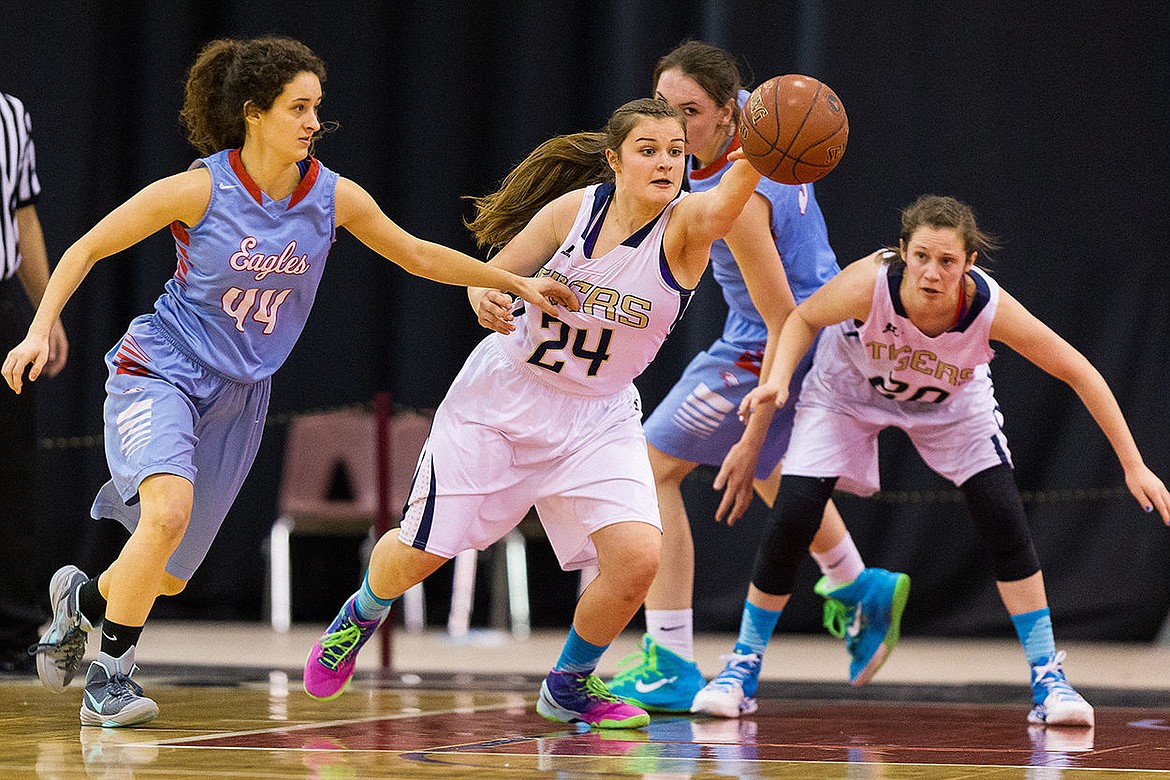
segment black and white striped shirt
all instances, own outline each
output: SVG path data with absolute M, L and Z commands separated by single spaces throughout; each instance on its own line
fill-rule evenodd
M 35 154 L 31 131 L 31 119 L 21 102 L 16 98 L 0 92 L 0 282 L 14 276 L 20 261 L 15 213 L 17 209 L 34 203 L 41 190 L 35 169 Z

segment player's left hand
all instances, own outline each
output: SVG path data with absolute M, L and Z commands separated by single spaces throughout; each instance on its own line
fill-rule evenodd
M 728 451 L 713 482 L 713 489 L 724 491 L 715 515 L 716 522 L 725 522 L 731 527 L 745 513 L 753 498 L 755 472 L 760 448 L 746 444 L 741 440 Z
M 1170 493 L 1160 478 L 1159 478 L 1143 464 L 1138 467 L 1126 473 L 1126 483 L 1131 493 L 1148 513 L 1157 510 L 1166 525 L 1170 526 Z

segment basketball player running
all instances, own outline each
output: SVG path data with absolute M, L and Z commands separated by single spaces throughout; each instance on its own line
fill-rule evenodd
M 179 594 L 202 561 L 254 460 L 264 426 L 271 376 L 285 360 L 304 327 L 337 227 L 344 226 L 371 249 L 418 275 L 453 284 L 499 284 L 513 290 L 551 316 L 557 311 L 544 296 L 576 304 L 571 292 L 549 279 L 529 280 L 410 235 L 390 220 L 362 188 L 321 165 L 309 152 L 322 127 L 317 117 L 325 71 L 322 61 L 305 46 L 287 38 L 267 37 L 244 41 L 220 40 L 206 45 L 189 72 L 183 115 L 192 144 L 206 155 L 187 171 L 155 182 L 113 211 L 64 253 L 53 274 L 26 339 L 9 353 L 1 370 L 11 389 L 20 392 L 26 367 L 32 382 L 47 363 L 50 327 L 92 265 L 169 225 L 175 241 L 177 268 L 151 313 L 135 319 L 123 339 L 106 355 L 105 447 L 112 477 L 100 490 L 91 512 L 94 518 L 116 518 L 132 532 L 115 563 L 93 580 L 71 565 L 58 570 L 49 585 L 54 617 L 37 648 L 38 676 L 51 689 L 64 690 L 79 668 L 89 632 L 104 619 L 100 654 L 88 669 L 80 714 L 82 725 L 128 726 L 154 719 L 159 708 L 133 679 L 135 647 L 156 597 Z
M 338 696 L 350 681 L 358 652 L 400 595 L 464 549 L 485 549 L 515 527 L 534 504 L 563 569 L 597 564 L 600 572 L 580 596 L 565 648 L 542 685 L 536 709 L 547 718 L 605 728 L 632 728 L 648 724 L 648 713 L 611 695 L 593 673 L 603 652 L 638 610 L 658 567 L 661 529 L 634 379 L 647 366 L 683 312 L 706 267 L 712 242 L 727 232 L 755 188 L 760 176 L 746 161 L 733 164 L 718 186 L 698 194 L 679 193 L 685 168 L 685 124 L 681 111 L 658 99 L 641 99 L 625 104 L 612 115 L 605 133 L 584 133 L 547 140 L 506 177 L 500 191 L 477 201 L 477 218 L 470 224 L 481 244 L 503 247 L 490 264 L 521 274 L 538 274 L 563 281 L 580 296 L 580 311 L 553 317 L 529 307 L 498 307 L 490 323 L 493 330 L 471 354 L 436 413 L 431 435 L 422 453 L 399 534 L 383 536 L 374 549 L 366 579 L 313 648 L 305 668 L 305 690 L 318 699 Z M 479 298 L 500 293 L 480 288 L 469 293 L 476 311 Z
M 644 423 L 663 522 L 663 560 L 645 601 L 647 631 L 641 652 L 625 660 L 626 667 L 609 685 L 611 692 L 655 711 L 689 711 L 693 697 L 706 682 L 693 658 L 693 608 L 694 552 L 691 532 L 680 483 L 700 463 L 722 466 L 713 485 L 725 491 L 715 516 L 732 524 L 745 512 L 755 490 L 769 507 L 775 499 L 792 424 L 792 410 L 758 414 L 745 426 L 734 413 L 740 401 L 757 384 L 769 332 L 777 332 L 793 307 L 839 272 L 812 184 L 793 186 L 762 179 L 731 233 L 712 245 L 711 266 L 729 309 L 722 336 L 692 360 L 680 380 Z M 909 588 L 909 576 L 867 567 L 831 501 L 809 550 L 825 575 L 815 589 L 825 597 L 825 626 L 848 642 L 851 681 L 857 686 L 871 679 L 897 641 L 901 616 Z M 738 147 L 739 106 L 747 99 L 734 58 L 724 50 L 702 41 L 686 41 L 658 61 L 653 78 L 655 93 L 687 114 L 690 189 L 698 193 L 716 185 L 728 167 L 727 153 Z M 802 360 L 792 379 L 795 396 L 812 355 Z
M 695 697 L 695 711 L 730 717 L 753 712 L 760 661 L 770 633 L 767 623 L 788 603 L 799 555 L 815 533 L 824 505 L 835 487 L 866 496 L 879 489 L 877 444 L 879 431 L 892 426 L 904 430 L 928 465 L 959 487 L 993 561 L 998 589 L 1032 669 L 1033 706 L 1028 721 L 1055 726 L 1093 726 L 1093 709 L 1068 683 L 1062 669 L 1063 651 L 1057 653 L 1039 560 L 1029 532 L 990 377 L 991 341 L 1000 341 L 1074 389 L 1106 435 L 1122 465 L 1129 490 L 1148 513 L 1156 509 L 1170 525 L 1170 495 L 1162 481 L 1145 466 L 1117 402 L 1101 374 L 1078 351 L 1031 314 L 975 264 L 980 251 L 993 247 L 968 206 L 950 197 L 924 196 L 903 211 L 898 250 L 878 252 L 854 263 L 796 308 L 782 329 L 772 370 L 739 406 L 744 415 L 787 404 L 789 382 L 802 356 L 823 328 L 813 366 L 802 386 L 783 482 L 755 563 L 739 638 L 722 674 Z

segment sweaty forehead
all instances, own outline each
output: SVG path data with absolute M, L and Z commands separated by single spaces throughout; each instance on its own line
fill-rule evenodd
M 910 235 L 909 246 L 916 248 L 927 249 L 937 253 L 949 253 L 959 255 L 965 254 L 965 246 L 961 236 L 956 228 L 944 227 L 920 226 Z
M 628 135 L 627 140 L 638 140 L 651 139 L 664 145 L 669 143 L 685 141 L 685 132 L 681 122 L 673 118 L 645 117 L 639 121 Z

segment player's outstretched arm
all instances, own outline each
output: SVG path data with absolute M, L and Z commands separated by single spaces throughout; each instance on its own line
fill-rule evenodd
M 1127 487 L 1146 512 L 1158 511 L 1166 525 L 1170 525 L 1170 496 L 1165 485 L 1145 464 L 1118 403 L 1105 379 L 1086 357 L 1031 313 L 1015 298 L 1003 290 L 990 335 L 991 339 L 1006 344 L 1041 369 L 1068 384 L 1077 394 L 1107 437 L 1124 471 Z

